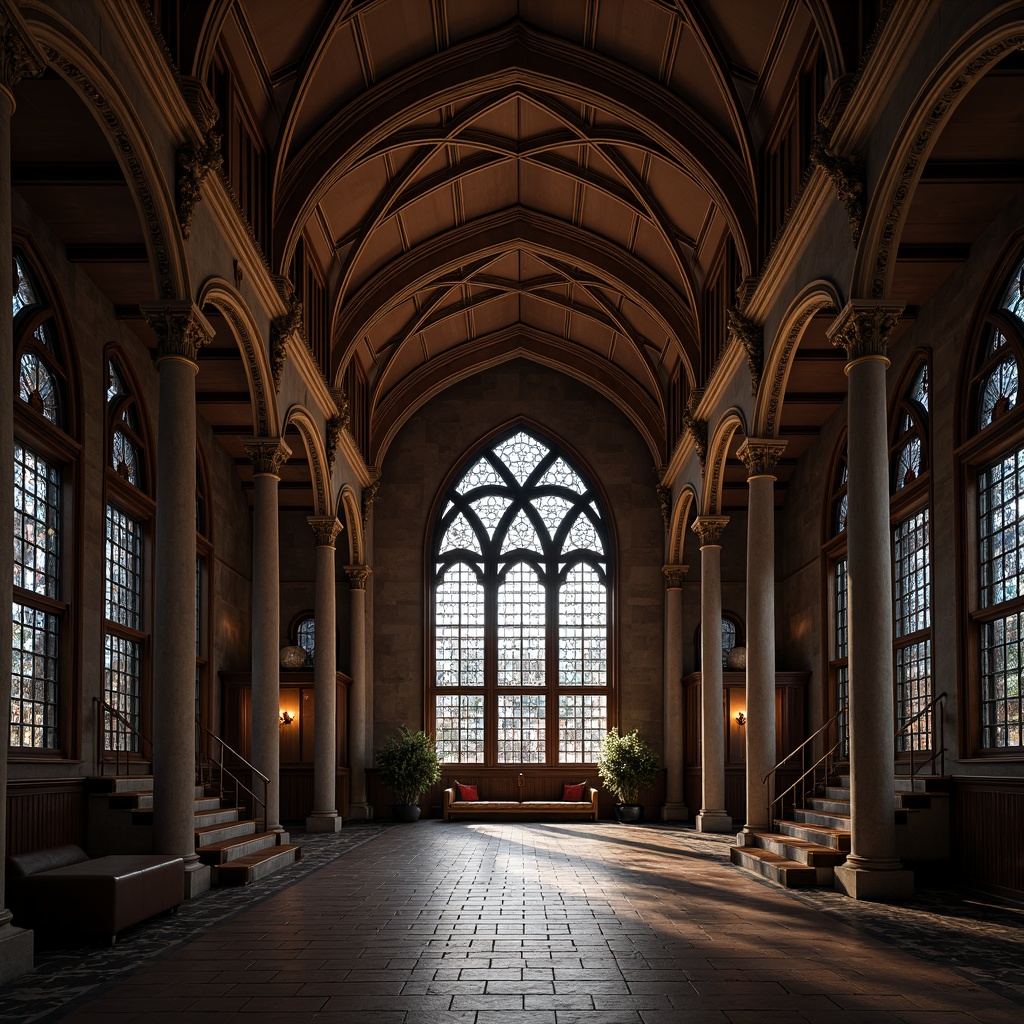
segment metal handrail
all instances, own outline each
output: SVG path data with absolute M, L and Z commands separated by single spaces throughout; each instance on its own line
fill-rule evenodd
M 266 810 L 269 779 L 242 755 L 204 726 L 197 717 L 195 721 L 196 733 L 196 754 L 197 780 L 214 788 L 222 796 L 229 787 L 232 792 L 232 798 L 237 805 L 239 801 L 239 793 L 243 792 L 252 798 L 252 814 L 257 823 L 257 831 L 263 831 L 266 827 Z M 229 755 L 251 771 L 254 788 L 250 789 L 226 764 L 226 755 Z M 215 766 L 218 772 L 216 779 L 211 775 L 209 782 L 200 778 L 203 763 Z M 262 784 L 263 799 L 257 796 L 255 790 L 258 783 Z M 219 748 L 219 759 L 211 748 Z M 231 787 L 225 786 L 225 777 L 232 783 Z
M 761 782 L 767 783 L 770 778 L 788 761 L 792 759 L 795 755 L 803 751 L 804 748 L 811 743 L 834 723 L 838 721 L 847 710 L 848 705 L 844 704 L 831 718 L 772 768 Z
M 944 775 L 944 757 L 946 750 L 944 734 L 944 717 L 941 713 L 936 716 L 938 726 L 939 740 L 938 744 L 933 746 L 931 757 L 924 761 L 919 769 L 915 768 L 915 751 L 912 745 L 909 750 L 910 758 L 910 779 L 915 778 L 919 773 L 923 774 L 928 765 L 934 765 L 938 759 L 938 771 L 930 774 L 940 776 Z M 948 697 L 945 691 L 931 699 L 927 705 L 920 710 L 894 733 L 894 742 L 898 741 L 901 735 L 909 731 L 916 722 L 924 716 L 931 712 Z M 935 735 L 934 729 L 932 735 Z
M 152 741 L 130 722 L 124 714 L 105 700 L 94 696 L 93 701 L 97 705 L 96 726 L 96 741 L 94 753 L 94 761 L 97 775 L 104 775 L 109 759 L 103 757 L 105 753 L 114 753 L 113 764 L 117 775 L 121 775 L 121 755 L 124 754 L 125 774 L 131 774 L 130 770 L 133 760 L 129 755 L 135 752 L 120 746 L 113 742 L 114 737 L 132 736 L 140 741 L 140 754 L 148 748 L 150 759 L 152 754 Z M 115 719 L 123 728 L 114 728 Z M 105 743 L 106 738 L 111 740 L 110 744 Z

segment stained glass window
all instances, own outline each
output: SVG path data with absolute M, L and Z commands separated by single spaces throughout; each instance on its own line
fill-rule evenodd
M 527 764 L 595 762 L 600 741 L 607 729 L 611 680 L 608 660 L 610 611 L 608 535 L 598 496 L 578 467 L 547 443 L 526 430 L 516 430 L 474 456 L 444 498 L 433 536 L 433 726 L 442 760 L 452 763 Z

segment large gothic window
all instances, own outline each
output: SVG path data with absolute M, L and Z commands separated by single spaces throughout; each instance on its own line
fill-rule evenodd
M 600 740 L 608 728 L 612 686 L 610 663 L 610 532 L 597 492 L 570 458 L 525 429 L 517 429 L 479 452 L 443 498 L 432 539 L 432 725 L 442 760 L 449 763 L 554 765 L 596 762 Z

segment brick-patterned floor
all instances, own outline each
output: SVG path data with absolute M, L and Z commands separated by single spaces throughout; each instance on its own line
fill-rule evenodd
M 64 1017 L 69 1024 L 210 1024 L 228 1021 L 275 1024 L 705 1024 L 960 1024 L 966 1022 L 1020 1024 L 1024 1008 L 963 976 L 836 920 L 806 899 L 775 890 L 724 862 L 721 845 L 696 842 L 677 831 L 603 824 L 450 824 L 428 821 L 387 831 L 105 990 Z

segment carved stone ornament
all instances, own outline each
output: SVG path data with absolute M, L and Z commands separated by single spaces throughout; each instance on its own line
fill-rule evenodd
M 190 236 L 194 211 L 202 197 L 202 187 L 209 172 L 219 170 L 223 161 L 221 150 L 221 135 L 210 131 L 199 145 L 188 139 L 179 146 L 177 154 L 177 179 L 176 192 L 178 216 L 183 238 L 187 240 Z
M 341 416 L 336 415 L 328 418 L 326 422 L 326 452 L 328 471 L 333 473 L 337 453 L 341 443 L 343 424 Z
M 671 488 L 659 483 L 656 486 L 656 491 L 659 499 L 660 507 L 666 530 L 667 531 L 670 526 L 671 507 L 672 493 Z
M 31 41 L 31 36 L 19 15 L 16 17 L 0 6 L 0 89 L 9 94 L 12 111 L 14 106 L 13 89 L 24 77 L 34 77 L 42 73 L 46 65 L 42 56 Z M 10 159 L 6 154 L 3 159 Z
M 351 589 L 361 591 L 365 590 L 367 581 L 372 572 L 371 568 L 367 565 L 350 565 L 344 567 L 350 581 Z
M 756 439 L 748 438 L 740 447 L 737 452 L 738 458 L 743 462 L 747 469 L 749 479 L 756 477 L 770 477 L 775 480 L 775 471 L 777 464 L 787 445 L 786 441 L 770 439 Z
M 725 527 L 729 521 L 729 517 L 719 516 L 701 516 L 694 520 L 691 529 L 697 534 L 700 539 L 701 546 L 717 546 Z
M 287 356 L 287 347 L 293 335 L 302 333 L 303 306 L 293 288 L 285 297 L 287 312 L 271 320 L 270 336 L 271 346 L 270 355 L 275 391 L 279 393 Z
M 313 516 L 306 519 L 312 529 L 315 537 L 315 547 L 334 547 L 337 536 L 343 530 L 343 525 L 336 516 Z
M 763 327 L 745 315 L 736 305 L 727 310 L 727 332 L 730 338 L 735 338 L 741 343 L 745 351 L 751 379 L 751 394 L 756 396 L 762 372 L 764 347 Z
M 832 183 L 838 199 L 845 205 L 848 214 L 852 239 L 855 245 L 859 242 L 864 215 L 864 173 L 863 162 L 859 156 L 841 157 L 830 149 L 831 131 L 821 122 L 813 138 L 810 155 L 812 165 L 821 167 Z
M 708 443 L 708 424 L 707 420 L 697 418 L 688 407 L 682 414 L 682 421 L 685 429 L 691 434 L 700 464 L 703 472 L 706 463 Z
M 141 305 L 141 312 L 157 337 L 157 360 L 168 358 L 181 358 L 196 364 L 199 348 L 211 342 L 214 331 L 197 307 L 191 304 L 163 304 L 159 305 Z
M 662 571 L 666 580 L 666 589 L 679 589 L 682 585 L 689 568 L 687 565 L 664 565 Z
M 887 358 L 887 348 L 888 338 L 893 328 L 899 320 L 903 309 L 903 303 L 859 302 L 855 300 L 848 303 L 827 333 L 832 344 L 846 349 L 848 359 L 851 363 L 859 359 L 870 357 Z
M 206 85 L 201 79 L 186 75 L 180 75 L 181 90 L 187 106 L 198 128 L 204 136 L 212 130 L 221 114 Z
M 271 475 L 279 477 L 282 466 L 291 455 L 291 449 L 281 438 L 257 438 L 244 443 L 244 449 L 254 465 L 254 475 Z
M 380 485 L 380 479 L 379 475 L 363 490 L 362 499 L 362 520 L 364 528 L 368 522 L 372 508 L 377 499 Z

